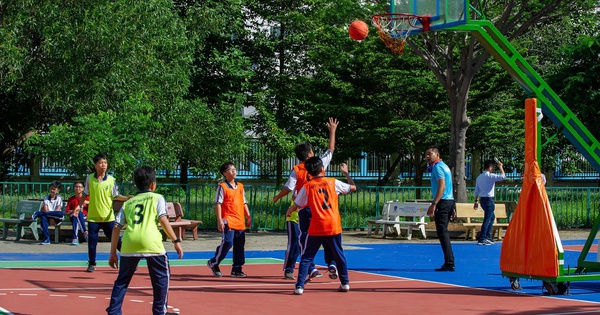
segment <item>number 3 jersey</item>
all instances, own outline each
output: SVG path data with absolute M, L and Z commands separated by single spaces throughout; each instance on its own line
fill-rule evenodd
M 325 236 L 336 235 L 342 233 L 341 219 L 338 207 L 338 194 L 346 194 L 350 192 L 350 185 L 332 178 L 321 177 L 317 177 L 312 179 L 302 187 L 294 203 L 301 208 L 308 206 L 310 208 L 312 216 L 309 229 L 308 234 L 314 236 Z
M 121 227 L 125 228 L 122 239 L 122 246 L 120 251 L 122 256 L 142 256 L 161 255 L 166 252 L 162 242 L 162 236 L 158 226 L 160 217 L 167 215 L 166 204 L 164 197 L 159 194 L 151 192 L 140 192 L 124 203 L 123 207 L 118 214 L 115 223 Z

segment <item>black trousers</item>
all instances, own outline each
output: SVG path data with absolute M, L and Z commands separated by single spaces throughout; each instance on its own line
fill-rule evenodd
M 448 266 L 454 266 L 454 256 L 452 248 L 448 231 L 448 225 L 451 219 L 454 215 L 455 209 L 455 204 L 454 200 L 446 200 L 442 199 L 437 203 L 435 211 L 435 222 L 437 235 L 441 245 L 444 256 L 444 264 Z

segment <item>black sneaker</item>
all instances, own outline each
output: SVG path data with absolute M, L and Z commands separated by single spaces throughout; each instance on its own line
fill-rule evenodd
M 95 265 L 88 264 L 88 266 L 86 270 L 86 272 L 87 272 L 91 273 L 95 271 L 96 267 Z
M 230 276 L 233 278 L 246 278 L 247 276 L 241 269 L 239 270 L 232 270 Z
M 212 274 L 216 277 L 222 277 L 222 274 L 220 270 L 218 265 L 212 265 L 211 260 L 209 260 L 207 261 L 207 265 L 211 270 Z
M 454 272 L 455 270 L 455 266 L 452 265 L 448 265 L 444 264 L 439 268 L 435 268 L 435 271 L 439 271 L 437 272 L 443 271 L 447 271 Z

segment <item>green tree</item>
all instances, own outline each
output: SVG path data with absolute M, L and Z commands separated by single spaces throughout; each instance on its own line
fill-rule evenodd
M 427 32 L 411 38 L 407 42 L 410 46 L 410 50 L 424 60 L 443 86 L 446 91 L 450 105 L 451 117 L 450 161 L 449 165 L 453 172 L 453 181 L 457 202 L 467 202 L 465 175 L 466 171 L 465 166 L 466 142 L 467 131 L 472 121 L 467 114 L 469 91 L 474 78 L 491 54 L 468 33 L 450 32 Z M 532 26 L 538 24 L 548 25 L 556 22 L 557 15 L 584 10 L 590 7 L 595 2 L 586 0 L 571 2 L 556 0 L 548 3 L 532 2 L 484 2 L 472 3 L 475 9 L 470 11 L 474 14 L 481 12 L 494 23 L 503 35 L 507 37 L 509 41 L 513 41 L 521 37 Z
M 15 52 L 6 57 L 1 68 L 3 75 L 12 79 L 2 81 L 2 103 L 12 107 L 23 106 L 34 116 L 29 126 L 21 126 L 20 137 L 41 134 L 31 139 L 28 147 L 33 153 L 47 155 L 54 160 L 63 162 L 64 153 L 57 152 L 58 149 L 79 156 L 68 160 L 73 171 L 78 173 L 90 165 L 88 160 L 97 152 L 103 152 L 111 156 L 111 164 L 116 167 L 131 166 L 133 158 L 139 163 L 150 163 L 158 167 L 176 164 L 170 147 L 152 144 L 161 143 L 156 136 L 161 134 L 170 121 L 161 113 L 167 113 L 172 105 L 179 103 L 189 85 L 189 65 L 191 57 L 183 25 L 174 13 L 172 2 L 159 0 L 141 3 L 123 1 L 99 2 L 90 0 L 73 2 L 55 1 L 10 1 L 3 6 L 3 23 L 0 32 L 6 37 L 15 39 L 2 45 L 2 51 Z M 84 141 L 74 147 L 57 140 L 67 138 L 78 138 L 83 129 L 100 124 L 102 119 L 112 119 L 104 123 L 118 130 L 119 134 L 100 128 L 95 131 L 107 141 Z M 133 169 L 124 170 L 118 176 L 126 177 Z M 141 145 L 138 140 L 148 141 L 148 136 L 154 140 Z M 152 123 L 139 118 L 149 115 Z M 133 127 L 136 122 L 149 129 Z M 60 147 L 49 147 L 45 143 L 55 143 Z M 5 139 L 15 147 L 18 143 Z M 138 146 L 140 150 L 129 151 Z M 104 146 L 109 142 L 115 145 Z

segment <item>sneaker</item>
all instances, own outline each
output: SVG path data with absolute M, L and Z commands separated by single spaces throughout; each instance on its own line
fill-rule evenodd
M 334 280 L 338 278 L 337 269 L 336 265 L 331 265 L 328 267 L 329 277 L 330 279 Z
M 480 246 L 485 245 L 485 241 L 478 241 L 477 244 L 478 245 Z
M 313 269 L 309 274 L 306 280 L 305 281 L 306 283 L 311 282 L 313 278 L 319 278 L 323 276 L 323 274 L 319 273 L 318 269 Z
M 302 287 L 296 287 L 296 289 L 294 291 L 294 295 L 302 295 L 304 290 Z
M 285 271 L 284 275 L 284 279 L 291 280 L 295 280 L 295 278 L 293 272 L 287 271 Z
M 35 221 L 40 215 L 41 214 L 40 211 L 35 211 L 32 215 L 32 220 Z
M 88 266 L 86 270 L 86 272 L 87 272 L 91 273 L 95 271 L 96 267 L 95 265 L 88 264 Z
M 41 245 L 47 245 L 51 244 L 51 242 L 49 238 L 47 239 L 46 239 L 39 244 Z
M 339 292 L 348 292 L 350 291 L 350 287 L 349 284 L 343 284 L 339 286 L 338 289 Z
M 60 226 L 63 222 L 63 220 L 58 218 L 54 218 L 55 222 L 55 226 Z
M 207 261 L 207 265 L 211 270 L 212 274 L 216 277 L 222 277 L 222 274 L 220 270 L 218 265 L 212 265 L 211 260 L 209 260 Z
M 248 276 L 240 269 L 238 270 L 232 270 L 230 276 L 233 278 L 245 278 Z
M 486 241 L 489 245 L 493 245 L 496 243 L 492 240 L 488 239 Z
M 76 239 L 74 239 L 71 243 L 71 245 L 75 245 L 75 246 L 79 245 L 79 241 Z

